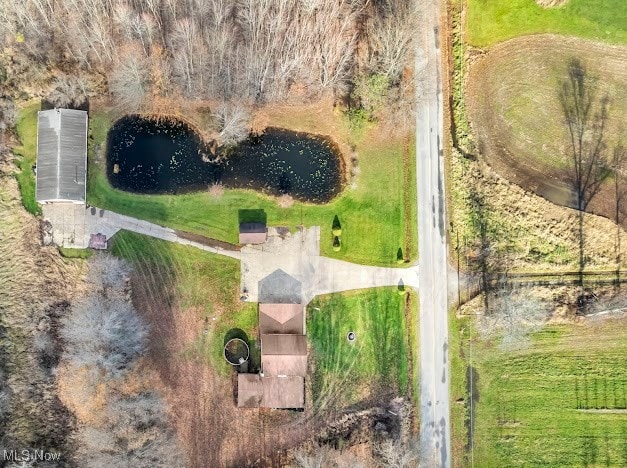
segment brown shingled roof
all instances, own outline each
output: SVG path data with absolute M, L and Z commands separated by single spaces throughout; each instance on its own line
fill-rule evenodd
M 259 374 L 238 374 L 238 386 L 237 390 L 238 394 L 238 407 L 255 408 L 260 406 L 263 394 L 263 390 Z
M 300 304 L 259 304 L 259 329 L 261 334 L 295 334 L 300 335 L 304 334 L 304 307 Z
M 299 376 L 279 377 L 265 377 L 261 377 L 263 389 L 263 397 L 261 406 L 269 408 L 303 408 L 305 398 L 304 377 Z
M 281 334 L 265 334 L 261 336 L 261 344 L 262 354 L 285 355 L 307 355 L 307 340 L 305 335 Z
M 307 370 L 307 341 L 305 335 L 261 335 L 261 365 L 264 376 L 306 376 Z
M 262 377 L 258 374 L 238 374 L 238 407 L 255 408 L 259 407 L 272 408 L 304 408 L 304 403 L 305 392 L 304 385 L 304 378 L 299 376 L 279 377 Z

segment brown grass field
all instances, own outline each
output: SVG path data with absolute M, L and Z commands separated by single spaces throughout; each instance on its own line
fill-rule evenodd
M 569 180 L 570 164 L 567 132 L 558 98 L 559 83 L 565 76 L 568 59 L 580 58 L 590 75 L 597 79 L 599 98 L 606 94 L 610 99 L 606 138 L 607 150 L 609 155 L 620 141 L 625 142 L 624 117 L 627 113 L 627 47 L 613 46 L 576 38 L 551 35 L 534 35 L 518 38 L 496 45 L 472 62 L 468 77 L 466 98 L 468 107 L 468 115 L 482 155 L 499 174 L 517 184 L 556 203 L 567 205 L 572 202 Z M 614 192 L 614 180 L 609 178 L 590 206 L 590 211 L 614 219 L 616 207 Z M 623 215 L 622 224 L 627 222 Z

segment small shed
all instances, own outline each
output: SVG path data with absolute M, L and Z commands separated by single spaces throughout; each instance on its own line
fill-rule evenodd
M 36 184 L 36 198 L 39 203 L 60 202 L 66 202 L 84 204 L 86 199 L 87 141 L 88 121 L 87 112 L 78 110 L 66 109 L 54 109 L 38 112 Z
M 95 233 L 97 234 L 92 234 L 90 235 L 89 246 L 90 248 L 98 250 L 106 250 L 107 248 L 107 239 L 106 235 L 99 233 Z
M 266 242 L 267 238 L 267 228 L 265 223 L 253 222 L 247 222 L 239 224 L 239 244 L 262 244 Z

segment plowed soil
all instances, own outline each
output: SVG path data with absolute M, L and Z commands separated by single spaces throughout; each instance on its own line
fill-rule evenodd
M 558 97 L 559 82 L 564 78 L 568 61 L 572 58 L 579 58 L 588 70 L 588 74 L 597 78 L 599 97 L 606 94 L 610 97 L 609 116 L 606 132 L 607 151 L 610 156 L 624 131 L 624 117 L 627 113 L 627 47 L 602 44 L 582 39 L 549 35 L 535 35 L 514 39 L 497 45 L 476 59 L 470 68 L 467 87 L 468 116 L 479 145 L 479 152 L 498 173 L 513 182 L 557 204 L 573 207 L 574 201 L 570 174 L 571 162 L 569 158 L 568 135 Z M 609 179 L 588 208 L 591 212 L 616 220 L 616 202 L 614 181 Z M 622 215 L 621 225 L 627 226 L 627 216 Z M 627 180 L 620 182 L 622 190 L 627 190 Z M 623 171 L 623 179 L 627 179 L 627 166 Z

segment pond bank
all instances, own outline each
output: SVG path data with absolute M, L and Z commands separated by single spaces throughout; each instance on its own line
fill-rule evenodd
M 272 127 L 268 127 L 263 134 L 253 135 L 236 146 L 215 150 L 186 122 L 175 119 L 157 119 L 130 114 L 118 120 L 109 131 L 107 150 L 107 175 L 112 186 L 129 192 L 155 194 L 165 193 L 176 194 L 205 190 L 213 184 L 221 184 L 228 188 L 248 188 L 273 195 L 289 195 L 298 200 L 316 203 L 328 202 L 341 192 L 344 166 L 342 157 L 336 144 L 326 137 Z

